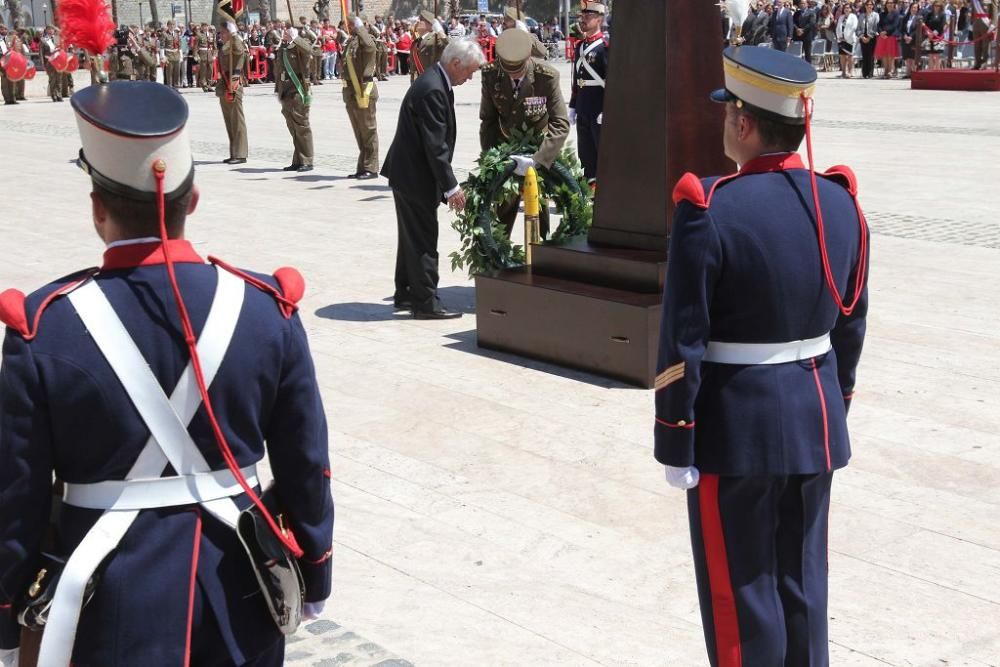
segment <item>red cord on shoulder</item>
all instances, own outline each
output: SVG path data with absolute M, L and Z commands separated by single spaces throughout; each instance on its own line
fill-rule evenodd
M 49 305 L 55 300 L 71 291 L 94 276 L 99 271 L 95 268 L 86 270 L 84 277 L 69 283 L 47 295 L 39 306 L 29 328 L 26 305 L 26 297 L 20 290 L 9 289 L 0 294 L 0 320 L 7 326 L 16 331 L 27 341 L 33 340 L 37 335 L 42 315 Z
M 301 297 L 304 290 L 304 281 L 298 271 L 289 267 L 285 267 L 276 271 L 275 276 L 284 291 L 287 284 L 292 294 L 277 289 L 271 285 L 233 266 L 214 256 L 208 256 L 209 262 L 239 277 L 261 291 L 271 295 L 277 302 L 282 315 L 287 319 L 291 318 L 298 308 L 297 302 Z M 291 274 L 294 273 L 297 279 Z

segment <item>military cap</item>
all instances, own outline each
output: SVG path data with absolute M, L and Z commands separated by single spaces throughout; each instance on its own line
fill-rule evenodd
M 361 13 L 360 16 L 361 20 L 365 23 L 370 23 L 369 18 L 367 14 L 365 13 Z
M 531 56 L 533 43 L 532 36 L 523 30 L 505 30 L 496 41 L 495 48 L 497 60 L 504 71 L 511 73 L 520 71 Z
M 79 155 L 79 166 L 100 186 L 120 196 L 139 201 L 155 201 L 157 188 L 155 170 L 163 173 L 165 198 L 185 193 L 193 181 L 194 169 L 190 143 L 186 129 L 188 105 L 181 95 L 172 88 L 148 81 L 115 81 L 105 85 L 85 87 L 71 97 L 82 145 Z
M 428 10 L 421 10 L 419 14 L 419 18 L 424 21 L 432 25 L 435 22 L 436 18 L 432 12 Z
M 523 13 L 513 6 L 510 6 L 505 9 L 505 16 L 510 19 L 516 21 L 523 21 L 525 17 Z
M 600 2 L 594 2 L 586 0 L 581 0 L 581 12 L 589 12 L 598 13 L 602 15 L 606 15 L 607 11 L 606 5 Z
M 807 98 L 812 98 L 817 78 L 816 70 L 808 63 L 802 59 L 777 50 L 752 46 L 726 47 L 724 55 L 725 88 L 714 91 L 710 97 L 717 102 L 734 102 L 740 107 L 746 107 L 764 117 L 787 124 L 804 124 L 807 112 Z

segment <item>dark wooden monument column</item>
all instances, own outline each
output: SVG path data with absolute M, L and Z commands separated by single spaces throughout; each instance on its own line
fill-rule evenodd
M 708 100 L 709 92 L 722 86 L 722 39 L 718 5 L 700 0 L 616 0 L 614 7 L 614 30 L 605 100 L 594 223 L 588 236 L 563 245 L 536 245 L 532 265 L 476 277 L 477 331 L 479 345 L 569 366 L 650 388 L 654 380 L 667 245 L 673 209 L 671 197 L 674 184 L 685 171 L 706 175 L 729 173 L 734 167 L 722 154 L 722 108 Z

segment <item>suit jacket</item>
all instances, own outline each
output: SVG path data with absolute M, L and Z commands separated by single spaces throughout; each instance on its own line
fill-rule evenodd
M 777 475 L 817 473 L 846 466 L 850 453 L 846 417 L 864 337 L 867 302 L 866 290 L 850 316 L 842 316 L 824 281 L 809 175 L 797 153 L 760 157 L 745 164 L 739 174 L 722 180 L 710 196 L 705 195 L 718 180 L 684 176 L 675 193 L 676 209 L 671 237 L 662 319 L 656 395 L 655 456 L 661 463 L 677 466 L 695 465 L 704 472 L 725 475 Z M 853 300 L 861 234 L 853 177 L 817 178 L 831 270 L 838 290 L 847 304 Z M 770 365 L 736 365 L 704 361 L 707 342 L 778 343 L 815 338 L 830 332 L 833 350 L 810 359 Z M 747 201 L 760 202 L 759 206 L 747 207 Z
M 795 12 L 793 19 L 795 28 L 804 30 L 802 35 L 795 35 L 796 40 L 806 42 L 810 42 L 814 40 L 817 32 L 817 16 L 815 11 L 810 9 L 802 10 L 800 9 Z
M 433 204 L 442 200 L 444 193 L 454 188 L 458 183 L 451 166 L 456 140 L 456 123 L 453 94 L 449 87 L 444 71 L 439 65 L 426 70 L 411 86 L 402 101 L 396 134 L 383 165 L 381 175 L 388 178 L 390 187 L 411 199 Z
M 770 25 L 770 32 L 773 41 L 778 42 L 785 41 L 792 36 L 794 31 L 793 12 L 787 9 L 775 10 L 772 15 Z
M 49 526 L 53 475 L 70 484 L 124 479 L 149 437 L 149 430 L 69 300 L 59 296 L 43 310 L 35 338 L 25 336 L 6 300 L 2 312 L 8 325 L 0 374 L 0 490 L 0 649 L 17 645 L 16 607 L 37 573 L 37 558 Z M 189 586 L 196 575 L 199 604 L 212 610 L 219 623 L 214 630 L 236 664 L 243 664 L 280 639 L 245 554 L 234 532 L 196 505 L 142 510 L 104 568 L 95 595 L 81 613 L 73 662 L 90 665 L 183 665 L 189 619 Z M 305 554 L 299 562 L 305 580 L 306 600 L 323 601 L 330 594 L 333 517 L 326 421 L 304 328 L 296 314 L 286 320 L 272 295 L 246 283 L 244 302 L 230 346 L 209 389 L 216 415 L 238 465 L 249 466 L 267 454 L 283 512 Z M 109 248 L 102 270 L 95 278 L 165 392 L 170 395 L 189 359 L 158 243 Z M 217 270 L 201 260 L 187 241 L 170 241 L 177 275 L 196 335 L 200 335 L 216 292 Z M 103 512 L 62 503 L 55 517 L 55 542 L 47 551 L 67 558 Z M 213 471 L 226 469 L 202 406 L 187 429 Z M 81 276 L 69 276 L 28 296 L 20 322 L 32 322 L 47 297 Z M 281 290 L 273 276 L 255 275 L 257 279 Z M 250 499 L 242 495 L 234 500 L 245 508 Z

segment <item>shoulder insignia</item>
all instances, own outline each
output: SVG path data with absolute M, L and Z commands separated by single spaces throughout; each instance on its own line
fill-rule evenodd
M 497 66 L 495 62 L 491 63 L 487 63 L 480 68 L 483 73 L 489 73 L 493 72 L 497 70 Z
M 0 293 L 0 319 L 7 327 L 16 331 L 23 336 L 27 336 L 30 332 L 27 319 L 26 304 L 26 297 L 22 291 L 15 289 L 8 289 Z
M 686 172 L 678 181 L 673 191 L 673 201 L 675 206 L 679 205 L 682 201 L 686 201 L 698 208 L 704 209 L 708 209 L 708 202 L 702 181 L 692 172 Z
M 208 259 L 210 263 L 231 273 L 242 279 L 248 284 L 273 297 L 277 303 L 278 307 L 285 319 L 290 319 L 298 309 L 297 303 L 301 298 L 304 291 L 304 280 L 297 270 L 287 267 L 278 270 L 274 275 L 281 289 L 276 288 L 270 284 L 213 256 L 209 256 Z
M 27 312 L 27 297 L 18 289 L 8 289 L 0 293 L 0 321 L 12 330 L 16 331 L 27 341 L 34 339 L 37 335 L 41 318 L 44 312 L 51 303 L 60 297 L 67 294 L 93 277 L 99 271 L 95 268 L 73 274 L 61 280 L 69 281 L 57 287 L 44 297 L 34 314 L 30 324 Z
M 851 168 L 843 165 L 837 165 L 832 167 L 821 175 L 837 183 L 846 188 L 852 197 L 856 197 L 858 192 L 856 176 Z
M 297 269 L 290 267 L 282 267 L 275 271 L 274 275 L 285 298 L 297 304 L 303 297 L 305 289 L 305 282 L 303 277 Z

